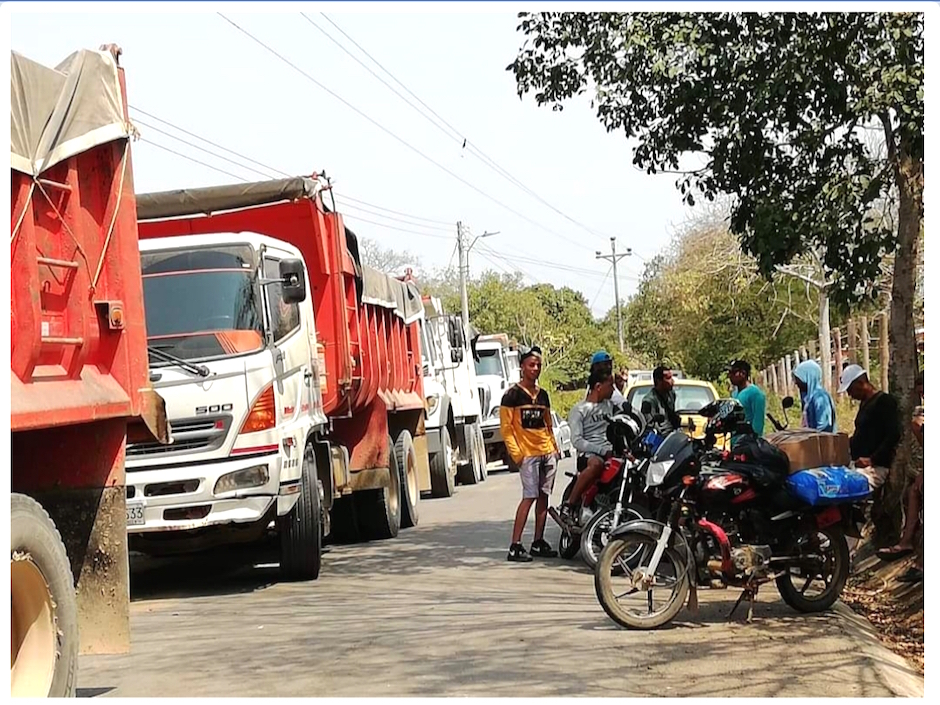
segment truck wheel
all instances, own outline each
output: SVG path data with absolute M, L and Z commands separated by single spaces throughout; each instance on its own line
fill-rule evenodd
M 445 498 L 453 496 L 455 489 L 455 457 L 451 442 L 449 431 L 445 426 L 440 429 L 441 439 L 441 451 L 430 457 L 430 469 L 432 497 L 439 498 Z
M 389 487 L 355 493 L 357 521 L 361 532 L 367 540 L 377 540 L 397 537 L 400 529 L 402 512 L 400 470 L 394 450 L 393 440 L 388 436 Z
M 353 496 L 349 495 L 334 499 L 331 511 L 331 528 L 329 538 L 330 544 L 347 543 L 356 543 L 360 537 L 358 525 L 356 519 L 356 508 Z
M 486 453 L 481 429 L 478 423 L 474 423 L 473 427 L 474 449 L 475 447 L 474 460 L 480 481 L 485 482 L 488 476 L 487 470 Z
M 315 455 L 312 446 L 308 444 L 305 448 L 302 467 L 300 496 L 291 512 L 277 519 L 278 531 L 280 542 L 280 559 L 281 573 L 285 580 L 293 581 L 316 580 L 321 569 L 323 536 L 322 527 L 320 484 L 317 476 Z
M 76 596 L 70 564 L 59 532 L 47 513 L 36 501 L 24 495 L 13 493 L 11 497 L 11 696 L 16 697 L 74 697 L 75 693 L 79 643 Z
M 418 526 L 418 505 L 420 497 L 417 474 L 417 456 L 410 431 L 402 430 L 395 444 L 395 455 L 401 470 L 402 500 L 402 527 L 407 528 Z
M 464 437 L 463 447 L 466 449 L 467 461 L 458 465 L 457 474 L 457 480 L 464 485 L 476 485 L 480 480 L 474 453 L 475 446 L 473 432 L 474 427 L 471 425 L 462 425 L 459 431 Z

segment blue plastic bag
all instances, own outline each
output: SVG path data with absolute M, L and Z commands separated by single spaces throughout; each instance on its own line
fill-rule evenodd
M 802 501 L 812 506 L 852 503 L 866 498 L 871 492 L 868 478 L 863 474 L 844 466 L 830 466 L 800 471 L 788 477 L 787 486 L 790 492 Z

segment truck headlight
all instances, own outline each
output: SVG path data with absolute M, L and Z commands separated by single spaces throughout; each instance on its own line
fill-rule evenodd
M 221 494 L 246 489 L 263 486 L 267 483 L 269 478 L 267 465 L 260 465 L 228 473 L 220 477 L 215 484 L 213 491 L 214 494 Z
M 434 414 L 438 407 L 440 403 L 440 396 L 433 395 L 426 398 L 427 410 L 427 415 L 430 416 Z
M 489 416 L 490 419 L 498 419 L 500 415 L 500 407 L 497 406 L 497 407 L 492 410 Z

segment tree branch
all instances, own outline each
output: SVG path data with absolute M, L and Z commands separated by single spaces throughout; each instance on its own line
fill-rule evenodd
M 832 282 L 823 281 L 821 282 L 810 277 L 794 269 L 787 265 L 777 265 L 775 267 L 776 271 L 788 276 L 794 277 L 803 281 L 819 289 L 823 289 L 824 290 L 830 286 Z

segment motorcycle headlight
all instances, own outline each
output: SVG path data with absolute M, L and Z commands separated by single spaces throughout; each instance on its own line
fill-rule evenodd
M 666 475 L 673 465 L 675 460 L 667 460 L 663 461 L 650 463 L 647 472 L 647 486 L 650 487 L 661 485 Z
M 433 395 L 426 398 L 427 410 L 427 415 L 430 416 L 434 414 L 438 407 L 440 403 L 440 397 L 436 395 Z

